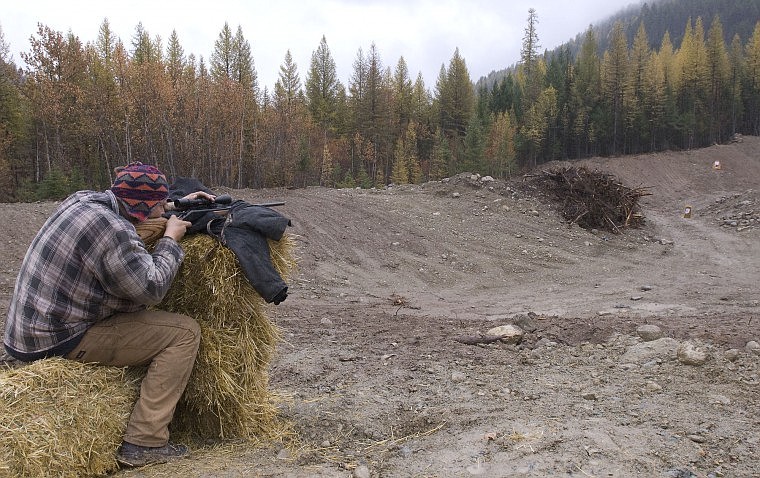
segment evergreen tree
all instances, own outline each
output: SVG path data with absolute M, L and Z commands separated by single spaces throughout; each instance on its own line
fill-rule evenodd
M 743 112 L 742 91 L 742 80 L 744 76 L 744 61 L 743 48 L 740 37 L 736 34 L 732 41 L 730 51 L 730 84 L 729 88 L 731 116 L 731 126 L 730 133 L 733 135 L 737 133 Z
M 707 34 L 706 51 L 708 91 L 707 108 L 709 116 L 708 139 L 710 144 L 723 142 L 727 137 L 731 128 L 730 99 L 730 90 L 731 86 L 729 57 L 723 36 L 723 28 L 720 18 L 716 15 Z
M 551 85 L 540 94 L 538 99 L 531 107 L 526 114 L 526 119 L 523 129 L 523 135 L 526 141 L 529 164 L 534 167 L 538 164 L 538 158 L 541 151 L 545 148 L 550 126 L 555 120 L 557 113 L 557 96 L 556 91 Z
M 158 37 L 155 42 L 152 41 L 148 33 L 144 28 L 141 22 L 138 22 L 132 42 L 133 49 L 132 56 L 133 61 L 139 64 L 144 63 L 153 63 L 161 61 L 161 49 L 160 40 Z
M 232 73 L 232 78 L 236 80 L 245 90 L 253 94 L 253 100 L 255 101 L 259 94 L 258 80 L 253 58 L 252 56 L 250 43 L 244 37 L 241 26 L 239 26 L 233 39 L 233 55 L 234 63 Z
M 338 97 L 341 84 L 337 77 L 336 65 L 326 41 L 323 35 L 317 50 L 312 53 L 310 68 L 306 80 L 306 96 L 312 118 L 322 129 L 325 134 L 329 131 L 336 132 L 338 128 L 337 117 L 339 109 Z
M 497 177 L 504 178 L 509 177 L 513 171 L 516 165 L 515 160 L 515 147 L 514 143 L 515 131 L 514 121 L 508 113 L 501 112 L 496 114 L 495 118 L 492 124 L 484 156 L 485 156 L 487 170 Z
M 432 120 L 431 115 L 432 98 L 426 87 L 421 71 L 417 77 L 412 87 L 411 102 L 411 119 L 422 126 L 429 126 Z
M 704 41 L 704 32 L 701 17 L 698 17 L 693 27 L 690 18 L 687 24 L 683 40 L 676 57 L 678 66 L 679 82 L 678 88 L 679 106 L 681 113 L 680 125 L 685 147 L 692 148 L 706 140 L 707 91 L 709 87 L 708 79 L 707 53 Z
M 629 55 L 630 59 L 624 98 L 626 121 L 626 133 L 628 145 L 627 151 L 634 153 L 641 152 L 648 144 L 648 138 L 649 132 L 648 127 L 649 119 L 647 115 L 648 92 L 646 88 L 648 69 L 652 66 L 650 60 L 652 55 L 649 45 L 649 40 L 643 23 L 641 21 Z
M 542 82 L 538 81 L 539 77 L 538 65 L 539 61 L 539 51 L 540 47 L 537 29 L 538 19 L 537 13 L 534 8 L 530 8 L 528 12 L 527 24 L 525 28 L 521 49 L 520 64 L 525 77 L 526 92 L 526 96 L 528 104 L 533 103 L 537 98 L 541 90 Z
M 612 40 L 609 50 L 605 52 L 602 64 L 602 85 L 605 103 L 612 120 L 606 135 L 609 139 L 609 154 L 618 154 L 622 152 L 622 134 L 624 114 L 624 101 L 629 57 L 627 44 L 622 24 L 618 22 L 613 29 Z
M 167 65 L 167 71 L 175 87 L 185 70 L 186 62 L 184 51 L 179 41 L 176 30 L 173 30 L 169 38 L 167 49 L 166 61 Z
M 476 114 L 472 116 L 464 137 L 464 145 L 461 163 L 457 165 L 457 171 L 462 172 L 468 171 L 475 173 L 483 172 L 485 167 L 483 162 L 486 145 L 485 130 L 489 127 L 485 124 L 485 120 L 479 115 Z
M 384 75 L 382 63 L 379 52 L 373 42 L 365 58 L 360 48 L 354 64 L 354 73 L 351 80 L 350 89 L 350 106 L 353 112 L 354 124 L 354 130 L 358 132 L 374 146 L 375 150 L 373 155 L 377 162 L 377 168 L 375 172 L 375 178 L 383 184 L 390 173 L 390 169 L 392 165 L 393 134 L 389 127 L 390 121 L 389 86 Z
M 439 126 L 434 133 L 433 142 L 433 147 L 430 160 L 430 165 L 428 175 L 429 180 L 438 180 L 442 179 L 448 175 L 451 169 L 453 161 L 448 139 Z
M 323 148 L 322 157 L 322 161 L 320 177 L 320 186 L 332 187 L 334 184 L 334 166 L 332 156 L 329 150 L 327 145 L 325 144 Z
M 597 133 L 601 127 L 597 122 L 600 105 L 601 79 L 600 73 L 601 63 L 597 52 L 598 46 L 593 29 L 589 27 L 584 37 L 584 41 L 575 63 L 575 78 L 572 89 L 572 104 L 576 114 L 573 125 L 572 136 L 576 145 L 575 156 L 579 157 L 591 155 L 596 153 Z
M 641 144 L 642 148 L 651 151 L 658 149 L 658 142 L 662 140 L 661 137 L 665 120 L 665 106 L 667 99 L 666 79 L 665 68 L 659 55 L 652 53 L 649 57 L 644 73 L 642 103 L 643 115 L 647 120 L 647 124 L 639 124 L 640 132 L 640 136 L 649 140 L 649 144 Z
M 275 85 L 274 95 L 275 101 L 275 107 L 287 116 L 292 116 L 297 105 L 300 101 L 302 97 L 302 88 L 300 78 L 297 70 L 297 66 L 293 61 L 290 50 L 287 50 L 283 63 L 280 67 L 279 77 Z
M 365 102 L 367 97 L 369 68 L 367 60 L 364 55 L 362 48 L 359 48 L 353 64 L 353 72 L 349 84 L 350 107 L 352 112 L 352 129 L 359 132 L 363 136 L 365 136 L 370 122 L 365 110 Z
M 235 77 L 236 53 L 235 48 L 235 40 L 228 23 L 226 21 L 215 43 L 210 62 L 210 72 L 213 79 L 218 81 L 223 78 L 233 80 Z
M 450 61 L 449 66 L 445 71 L 445 79 L 438 88 L 439 94 L 438 100 L 440 109 L 441 125 L 445 133 L 452 138 L 459 138 L 463 137 L 474 111 L 475 101 L 475 91 L 465 61 L 461 56 L 457 47 Z
M 746 96 L 747 128 L 750 134 L 760 135 L 760 21 L 758 21 L 752 35 L 746 45 L 746 75 L 747 81 Z
M 393 121 L 397 125 L 394 133 L 398 136 L 404 132 L 407 126 L 413 120 L 413 86 L 408 73 L 408 67 L 402 55 L 397 63 L 392 80 Z
M 408 159 L 407 156 L 408 149 L 405 143 L 405 138 L 402 136 L 397 139 L 395 144 L 393 165 L 391 173 L 390 180 L 393 184 L 400 185 L 409 183 Z

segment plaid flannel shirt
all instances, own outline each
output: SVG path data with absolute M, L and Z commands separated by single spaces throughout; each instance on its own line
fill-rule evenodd
M 35 359 L 50 355 L 64 355 L 73 349 L 90 326 L 117 313 L 134 312 L 159 303 L 168 291 L 184 257 L 181 245 L 169 238 L 159 239 L 152 253 L 148 252 L 132 224 L 119 214 L 118 199 L 110 192 L 80 191 L 67 198 L 46 222 L 32 242 L 21 265 L 6 319 L 4 341 L 7 351 L 18 358 Z

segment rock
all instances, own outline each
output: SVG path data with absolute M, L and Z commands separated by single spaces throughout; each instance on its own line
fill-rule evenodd
M 652 381 L 648 381 L 645 386 L 647 391 L 654 392 L 658 392 L 662 390 L 662 386 L 661 386 L 657 383 Z
M 644 285 L 640 287 L 641 292 L 642 291 L 649 291 L 653 289 L 653 287 L 649 285 Z
M 587 391 L 582 393 L 582 398 L 586 400 L 589 400 L 594 401 L 598 399 L 597 394 L 591 391 Z
M 320 324 L 324 326 L 329 326 L 333 325 L 333 323 L 331 319 L 327 318 L 323 318 L 320 320 Z
M 637 334 L 640 338 L 646 342 L 648 342 L 659 339 L 663 337 L 662 330 L 658 326 L 649 324 L 639 326 L 636 330 Z
M 368 467 L 364 465 L 359 465 L 354 469 L 353 476 L 355 478 L 370 478 L 370 471 Z
M 508 324 L 489 329 L 486 334 L 487 336 L 500 337 L 502 342 L 510 344 L 515 344 L 520 342 L 524 336 L 524 332 L 519 326 Z
M 760 355 L 760 344 L 756 341 L 750 341 L 746 344 L 745 348 L 747 351 L 755 355 Z
M 664 476 L 668 478 L 695 478 L 698 476 L 689 470 L 685 469 L 681 469 L 675 468 L 677 469 L 671 469 L 664 473 Z
M 678 342 L 674 339 L 668 337 L 633 345 L 627 349 L 625 353 L 621 358 L 621 363 L 630 363 L 641 364 L 649 362 L 658 358 L 664 359 L 675 358 L 678 346 Z
M 688 437 L 690 440 L 696 443 L 703 443 L 706 441 L 705 437 L 702 436 L 697 434 L 692 434 L 688 435 Z
M 455 371 L 451 373 L 451 381 L 457 383 L 464 381 L 466 379 L 466 375 L 463 372 Z
M 724 352 L 724 356 L 726 360 L 733 362 L 737 360 L 739 356 L 740 352 L 738 349 L 729 349 Z
M 685 342 L 678 347 L 677 354 L 678 359 L 682 364 L 697 366 L 702 365 L 708 360 L 708 355 L 706 351 L 689 342 Z

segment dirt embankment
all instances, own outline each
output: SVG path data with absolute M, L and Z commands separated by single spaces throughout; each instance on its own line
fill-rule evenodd
M 271 318 L 282 327 L 285 340 L 271 369 L 271 387 L 283 395 L 282 416 L 293 424 L 294 435 L 282 443 L 198 448 L 193 457 L 176 465 L 121 472 L 120 476 L 381 476 L 385 477 L 538 476 L 759 476 L 760 358 L 747 344 L 760 339 L 760 223 L 760 138 L 746 137 L 740 142 L 694 151 L 573 162 L 612 173 L 630 187 L 648 187 L 652 194 L 642 199 L 645 226 L 620 234 L 584 230 L 561 219 L 557 205 L 546 201 L 519 178 L 505 182 L 462 175 L 439 182 L 377 190 L 333 190 L 321 188 L 229 191 L 237 198 L 253 201 L 285 199 L 279 210 L 293 220 L 292 233 L 298 235 L 300 265 L 285 302 L 269 309 Z M 55 204 L 0 205 L 3 233 L 0 294 L 3 316 L 25 248 Z M 520 343 L 463 344 L 455 339 L 479 336 L 494 326 L 515 324 L 525 332 Z M 660 340 L 639 337 L 641 325 L 659 326 Z

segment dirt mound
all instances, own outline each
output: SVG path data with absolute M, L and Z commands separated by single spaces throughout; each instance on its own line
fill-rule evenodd
M 284 330 L 286 338 L 271 371 L 271 386 L 283 394 L 282 417 L 294 423 L 294 441 L 268 447 L 202 448 L 182 465 L 121 473 L 125 476 L 391 476 L 752 476 L 760 474 L 757 406 L 760 383 L 760 357 L 752 351 L 760 315 L 757 280 L 760 267 L 759 192 L 760 138 L 746 137 L 742 141 L 701 150 L 551 164 L 544 167 L 572 165 L 610 173 L 630 188 L 646 187 L 652 194 L 641 199 L 642 227 L 619 234 L 586 230 L 563 219 L 560 205 L 526 189 L 523 176 L 504 181 L 467 173 L 443 181 L 373 190 L 315 188 L 229 191 L 236 198 L 257 202 L 280 199 L 287 203 L 277 209 L 291 218 L 299 247 L 299 272 L 291 282 L 289 299 L 267 312 Z M 5 311 L 18 267 L 29 242 L 55 204 L 3 205 L 1 300 Z M 456 337 L 483 335 L 494 326 L 516 324 L 525 332 L 521 343 L 462 344 Z M 643 326 L 658 326 L 652 338 Z

